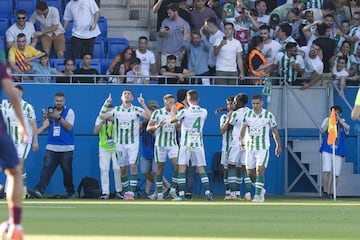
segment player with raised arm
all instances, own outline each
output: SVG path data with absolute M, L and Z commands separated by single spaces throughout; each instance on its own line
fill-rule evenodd
M 264 202 L 265 189 L 264 186 L 265 180 L 264 176 L 265 170 L 268 164 L 270 141 L 269 134 L 270 128 L 276 144 L 275 150 L 275 154 L 278 158 L 281 152 L 280 138 L 278 133 L 277 124 L 274 115 L 267 110 L 262 108 L 263 104 L 262 96 L 258 94 L 252 95 L 252 109 L 248 110 L 245 114 L 240 134 L 240 146 L 245 147 L 246 153 L 245 162 L 248 175 L 255 185 L 255 195 L 252 202 Z M 246 133 L 249 135 L 248 140 L 245 139 Z
M 199 100 L 199 96 L 197 90 L 190 90 L 186 92 L 187 101 L 190 107 L 176 111 L 175 105 L 172 108 L 170 122 L 174 123 L 177 121 L 181 121 L 181 138 L 178 158 L 179 172 L 178 176 L 179 192 L 179 196 L 173 200 L 180 201 L 185 200 L 185 191 L 184 191 L 186 183 L 185 172 L 190 159 L 191 157 L 192 164 L 196 166 L 201 179 L 201 183 L 204 185 L 205 191 L 205 196 L 207 200 L 212 201 L 212 195 L 209 186 L 209 179 L 205 170 L 206 162 L 203 141 L 203 127 L 208 114 L 206 109 L 199 106 L 198 104 Z
M 116 153 L 121 169 L 121 179 L 123 191 L 125 191 L 124 200 L 134 200 L 134 193 L 137 186 L 138 176 L 138 166 L 139 144 L 140 138 L 139 133 L 140 119 L 141 117 L 149 119 L 151 115 L 151 112 L 146 105 L 141 93 L 137 99 L 143 108 L 132 105 L 133 99 L 134 99 L 132 91 L 129 89 L 123 89 L 121 97 L 122 105 L 114 107 L 111 111 L 107 112 L 108 105 L 112 102 L 111 93 L 106 100 L 100 112 L 100 118 L 103 120 L 107 120 L 114 121 L 115 128 L 114 129 L 114 140 L 116 144 Z M 128 167 L 130 165 L 130 185 L 129 187 L 128 172 Z
M 163 175 L 165 164 L 167 157 L 172 161 L 173 165 L 173 176 L 177 177 L 178 173 L 177 159 L 178 153 L 178 146 L 176 138 L 176 123 L 170 123 L 170 119 L 171 111 L 172 107 L 175 106 L 175 99 L 174 95 L 170 94 L 166 94 L 163 98 L 164 102 L 164 107 L 153 112 L 149 122 L 147 126 L 147 131 L 155 132 L 155 143 L 154 150 L 155 160 L 157 164 L 156 182 L 157 192 L 157 200 L 164 200 L 163 191 Z M 171 188 L 169 193 L 172 198 L 176 198 L 176 183 L 172 182 Z

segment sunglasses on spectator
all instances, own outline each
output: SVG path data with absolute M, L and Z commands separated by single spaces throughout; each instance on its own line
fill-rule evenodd
M 27 18 L 25 17 L 17 17 L 18 20 L 25 20 Z

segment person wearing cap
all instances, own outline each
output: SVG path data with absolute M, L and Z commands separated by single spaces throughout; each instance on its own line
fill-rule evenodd
M 96 119 L 94 130 L 94 134 L 99 134 L 99 164 L 100 172 L 101 188 L 102 194 L 99 199 L 109 199 L 110 195 L 109 173 L 110 169 L 110 162 L 112 162 L 112 167 L 114 176 L 115 190 L 116 191 L 115 196 L 116 198 L 121 199 L 122 197 L 121 193 L 122 189 L 121 182 L 120 170 L 120 166 L 117 161 L 114 140 L 114 125 L 112 121 L 100 119 L 100 115 Z M 108 113 L 114 108 L 112 104 L 109 104 L 107 110 Z
M 333 161 L 335 161 L 335 169 L 333 169 L 333 173 L 336 177 L 336 185 L 337 185 L 341 171 L 342 163 L 346 154 L 346 148 L 345 141 L 346 135 L 348 135 L 350 130 L 350 126 L 346 123 L 345 119 L 341 118 L 342 108 L 341 106 L 335 105 L 330 108 L 330 111 L 335 110 L 336 116 L 336 121 L 337 135 L 335 143 L 335 159 L 333 159 L 332 154 L 332 146 L 327 143 L 328 135 L 328 131 L 329 117 L 325 118 L 321 126 L 321 132 L 323 135 L 323 141 L 319 151 L 320 151 L 322 160 L 322 169 L 323 173 L 322 184 L 322 198 L 333 198 L 333 184 L 331 180 L 329 181 L 330 174 L 332 170 Z M 328 190 L 330 182 L 330 191 Z

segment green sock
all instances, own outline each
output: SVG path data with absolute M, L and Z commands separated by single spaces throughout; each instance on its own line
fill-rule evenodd
M 223 177 L 224 184 L 225 188 L 225 190 L 230 190 L 229 186 L 228 175 L 228 171 L 225 171 Z
M 179 172 L 178 175 L 178 183 L 179 191 L 184 191 L 185 189 L 186 181 L 185 172 Z
M 264 186 L 264 176 L 258 176 L 256 177 L 255 188 L 255 193 L 256 195 L 260 195 L 262 190 Z
M 204 173 L 201 173 L 200 176 L 202 185 L 203 184 L 205 191 L 209 191 L 210 190 L 209 183 L 209 179 L 205 171 Z
M 162 193 L 163 191 L 163 183 L 162 178 L 163 180 L 163 175 L 156 175 L 156 181 L 157 193 Z
M 235 192 L 236 190 L 236 185 L 237 187 L 236 183 L 237 179 L 236 174 L 236 169 L 234 168 L 229 168 L 228 171 L 228 177 L 229 187 L 231 191 L 231 192 Z
M 121 177 L 121 180 L 122 188 L 124 192 L 128 192 L 129 190 L 129 185 L 128 176 L 124 176 L 126 177 Z
M 178 188 L 178 173 L 177 171 L 173 171 L 172 178 L 171 188 L 175 188 L 174 189 Z
M 250 178 L 248 176 L 246 171 L 243 171 L 242 176 L 244 180 L 245 184 L 246 192 L 250 192 L 252 183 Z
M 131 174 L 130 181 L 130 190 L 131 192 L 135 192 L 136 190 L 138 178 L 138 175 L 136 174 L 132 175 Z

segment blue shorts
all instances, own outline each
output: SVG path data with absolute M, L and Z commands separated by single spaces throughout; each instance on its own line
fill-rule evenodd
M 10 137 L 6 134 L 2 134 L 1 136 L 0 134 L 0 170 L 6 169 L 10 169 L 14 168 L 19 164 L 19 160 L 17 154 L 14 144 Z

